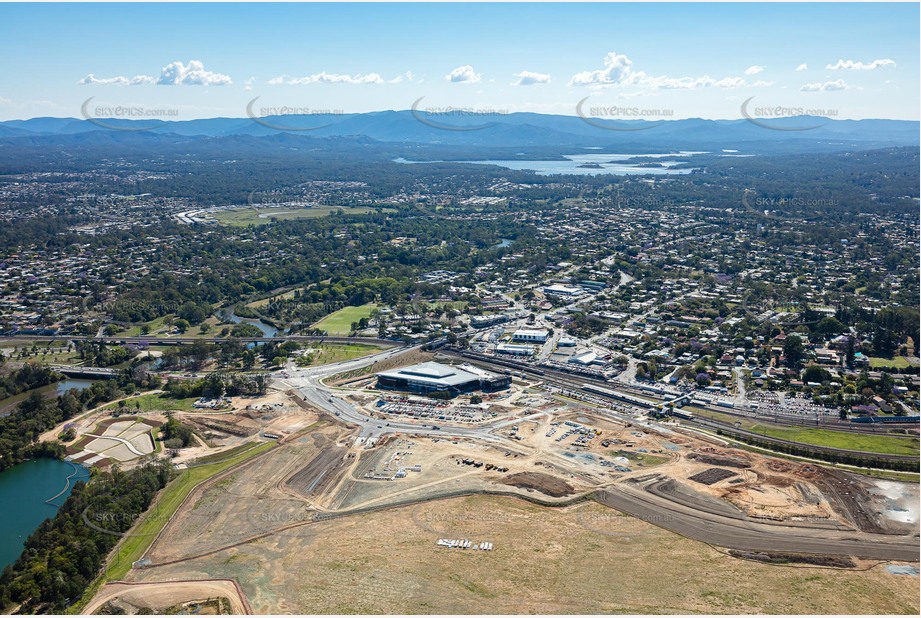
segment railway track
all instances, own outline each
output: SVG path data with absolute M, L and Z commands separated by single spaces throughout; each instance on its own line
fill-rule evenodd
M 684 423 L 708 429 L 717 429 L 730 436 L 735 435 L 779 446 L 795 447 L 823 454 L 872 458 L 877 460 L 907 463 L 918 463 L 919 456 L 878 453 L 821 446 L 768 436 L 739 428 L 731 424 L 709 419 L 696 417 L 692 420 L 683 420 Z M 580 376 L 574 376 L 546 368 L 537 368 L 526 364 L 500 359 L 496 359 L 480 354 L 457 350 L 452 350 L 444 353 L 489 365 L 504 367 L 536 376 L 551 384 L 584 395 L 588 394 L 583 390 L 583 384 L 590 384 L 613 390 L 614 385 L 607 382 Z M 651 400 L 653 406 L 666 401 L 646 391 L 618 385 L 617 390 L 633 395 L 638 395 Z M 849 433 L 880 433 L 872 431 L 868 431 L 869 427 L 851 426 L 844 430 L 839 425 L 836 430 Z M 735 413 L 728 409 L 713 409 L 708 407 L 704 410 L 737 416 L 742 419 L 751 420 L 753 416 Z M 801 427 L 800 423 L 793 422 L 785 423 L 778 422 L 777 425 Z M 589 396 L 598 399 L 604 399 L 603 395 L 593 393 Z

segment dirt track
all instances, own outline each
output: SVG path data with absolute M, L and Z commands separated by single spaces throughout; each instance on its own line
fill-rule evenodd
M 98 593 L 84 610 L 84 614 L 96 614 L 106 602 L 119 598 L 139 608 L 165 609 L 185 602 L 210 599 L 217 597 L 224 597 L 230 600 L 232 613 L 236 615 L 253 614 L 248 602 L 237 582 L 227 579 L 211 579 L 207 580 L 197 580 L 143 583 L 113 582 L 108 584 Z

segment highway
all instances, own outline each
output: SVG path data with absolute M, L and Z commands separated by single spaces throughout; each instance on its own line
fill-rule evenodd
M 360 369 L 369 365 L 421 347 L 421 346 L 396 348 L 361 358 L 328 365 L 306 368 L 289 368 L 272 376 L 278 381 L 296 390 L 306 402 L 318 409 L 337 417 L 344 422 L 359 426 L 359 437 L 366 439 L 377 439 L 387 433 L 402 433 L 443 437 L 456 436 L 491 441 L 504 441 L 499 437 L 491 434 L 492 425 L 480 425 L 475 427 L 447 426 L 442 429 L 434 429 L 432 425 L 424 425 L 394 420 L 386 421 L 368 416 L 337 395 L 335 390 L 322 384 L 322 379 L 340 373 Z

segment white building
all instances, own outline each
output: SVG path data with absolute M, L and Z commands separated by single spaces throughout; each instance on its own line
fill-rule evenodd
M 496 353 L 501 354 L 507 354 L 521 356 L 534 356 L 534 348 L 529 345 L 501 344 L 496 345 Z
M 544 329 L 520 329 L 513 332 L 512 337 L 512 341 L 521 341 L 541 343 L 546 342 L 549 335 L 549 331 Z
M 579 287 L 571 286 L 560 284 L 553 284 L 555 285 L 548 286 L 543 289 L 544 294 L 549 295 L 567 297 L 572 297 L 572 298 L 584 295 L 585 291 Z

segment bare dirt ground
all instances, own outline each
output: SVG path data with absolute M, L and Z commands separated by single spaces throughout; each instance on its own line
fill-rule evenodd
M 574 493 L 574 488 L 565 481 L 557 477 L 539 472 L 523 472 L 511 475 L 502 479 L 502 483 L 525 489 L 533 489 L 552 497 L 561 497 L 568 496 Z
M 917 577 L 889 574 L 882 565 L 861 564 L 862 571 L 768 565 L 740 559 L 592 503 L 552 510 L 511 498 L 478 496 L 443 500 L 317 523 L 187 562 L 132 572 L 131 578 L 147 582 L 179 578 L 232 578 L 238 580 L 256 613 L 497 613 L 652 613 L 917 614 L 919 607 Z M 436 547 L 438 538 L 463 538 L 494 543 L 493 552 L 477 552 Z
M 329 442 L 337 438 L 342 431 L 337 427 L 322 422 L 315 431 L 276 448 L 254 462 L 237 471 L 199 486 L 190 496 L 184 507 L 180 509 L 147 554 L 155 563 L 180 559 L 214 550 L 264 533 L 311 520 L 316 512 L 308 500 L 290 490 L 286 485 L 288 479 L 304 466 L 304 462 L 313 460 Z
M 616 613 L 911 613 L 918 609 L 917 579 L 892 574 L 871 563 L 858 563 L 865 573 L 771 565 L 740 559 L 591 502 L 549 509 L 512 498 L 458 495 L 497 492 L 560 505 L 591 491 L 654 476 L 653 488 L 671 500 L 737 516 L 816 522 L 808 525 L 853 528 L 872 526 L 903 534 L 917 529 L 917 490 L 900 483 L 880 484 L 850 474 L 712 444 L 692 436 L 628 426 L 600 418 L 583 406 L 548 403 L 538 393 L 512 418 L 491 432 L 499 441 L 405 435 L 384 437 L 373 449 L 355 442 L 355 433 L 329 419 L 304 427 L 316 414 L 287 400 L 265 402 L 270 411 L 291 404 L 291 413 L 257 419 L 286 434 L 280 445 L 247 465 L 196 489 L 148 553 L 155 566 L 130 572 L 131 581 L 163 581 L 167 579 L 233 578 L 240 582 L 258 613 Z M 462 538 L 495 544 L 495 552 L 471 552 L 434 547 L 438 538 Z M 574 425 L 588 429 L 564 436 Z
M 145 608 L 160 610 L 195 601 L 203 601 L 220 597 L 228 599 L 231 605 L 231 613 L 236 615 L 252 613 L 241 590 L 233 580 L 210 579 L 198 581 L 184 581 L 149 583 L 135 583 L 115 582 L 106 584 L 84 611 L 88 615 L 97 614 L 105 603 L 122 601 L 136 608 Z

